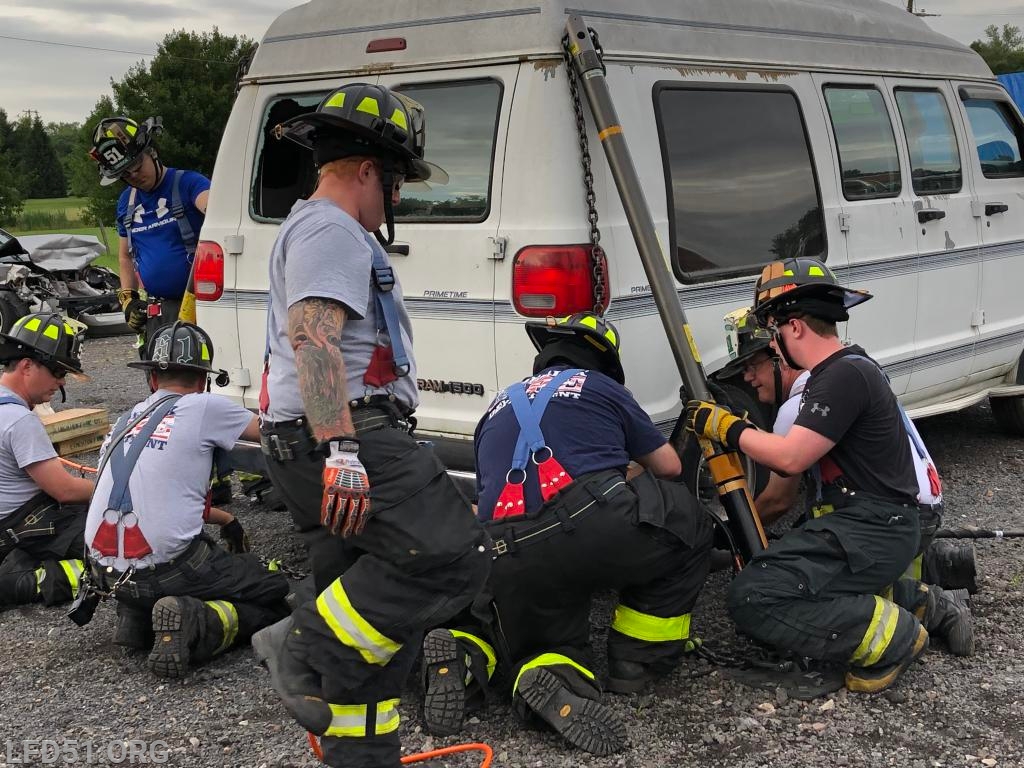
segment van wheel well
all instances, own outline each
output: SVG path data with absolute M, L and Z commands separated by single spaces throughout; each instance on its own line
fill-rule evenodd
M 989 401 L 995 421 L 1004 432 L 1016 436 L 1024 436 L 1024 396 L 1013 396 L 1009 397 L 990 397 Z M 1014 384 L 1024 384 L 1024 353 L 1022 353 L 1018 363 Z

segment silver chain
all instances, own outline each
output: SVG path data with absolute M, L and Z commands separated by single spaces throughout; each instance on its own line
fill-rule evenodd
M 562 40 L 563 57 L 566 65 L 568 83 L 575 116 L 587 210 L 587 216 L 590 227 L 589 237 L 592 245 L 593 310 L 596 315 L 603 315 L 605 306 L 606 257 L 600 242 L 601 235 L 598 224 L 599 217 L 593 185 L 592 161 L 590 153 L 584 112 L 580 96 L 578 79 L 572 60 L 569 44 L 569 38 L 566 34 Z M 594 46 L 603 65 L 603 52 L 596 32 L 592 29 L 588 28 Z

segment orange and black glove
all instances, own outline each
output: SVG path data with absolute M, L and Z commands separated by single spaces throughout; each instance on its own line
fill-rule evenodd
M 358 456 L 359 442 L 353 439 L 341 439 L 329 442 L 329 450 L 323 472 L 323 492 L 321 512 L 321 523 L 331 534 L 347 538 L 361 533 L 368 519 L 370 511 L 370 485 L 367 473 Z
M 745 418 L 734 414 L 725 406 L 709 401 L 692 400 L 687 403 L 686 425 L 688 430 L 701 437 L 738 451 L 740 434 L 747 429 L 755 426 Z
M 118 289 L 117 297 L 125 316 L 125 320 L 131 329 L 141 334 L 145 329 L 147 321 L 147 303 L 141 299 L 138 291 L 127 289 Z

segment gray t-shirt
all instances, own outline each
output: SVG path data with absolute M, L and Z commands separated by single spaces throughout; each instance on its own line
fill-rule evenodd
M 39 488 L 25 470 L 26 466 L 57 457 L 56 451 L 38 416 L 30 410 L 24 400 L 8 388 L 0 386 L 0 397 L 14 397 L 24 405 L 14 404 L 0 405 L 0 522 L 6 517 L 39 492 Z
M 409 408 L 418 406 L 415 362 L 413 358 L 411 326 L 397 278 L 392 294 L 395 298 L 404 346 L 411 363 L 410 372 L 385 388 L 369 386 L 362 381 L 377 340 L 377 309 L 372 286 L 372 250 L 366 239 L 367 233 L 357 221 L 329 200 L 299 200 L 281 227 L 270 258 L 270 302 L 268 322 L 271 362 L 267 385 L 270 403 L 268 417 L 272 422 L 291 420 L 304 416 L 304 407 L 299 390 L 294 353 L 288 338 L 288 309 L 297 302 L 312 297 L 331 299 L 344 304 L 347 315 L 340 342 L 347 375 L 347 399 L 391 392 Z
M 202 530 L 206 497 L 210 479 L 214 448 L 231 449 L 253 417 L 251 412 L 220 395 L 201 393 L 182 396 L 157 427 L 142 451 L 129 481 L 129 489 L 140 530 L 154 553 L 133 562 L 137 566 L 146 566 L 165 562 L 182 552 Z M 112 475 L 109 461 L 98 481 L 89 509 L 85 529 L 85 541 L 95 559 L 104 566 L 111 565 L 124 571 L 130 563 L 125 559 L 113 556 L 102 556 L 91 546 L 107 509 L 112 486 Z M 160 390 L 132 409 L 132 419 L 149 405 L 170 393 Z M 148 418 L 141 421 L 115 450 L 127 452 L 134 436 L 142 430 Z M 110 439 L 110 434 L 101 449 L 101 457 L 106 454 Z M 106 520 L 117 523 L 116 515 L 109 514 Z

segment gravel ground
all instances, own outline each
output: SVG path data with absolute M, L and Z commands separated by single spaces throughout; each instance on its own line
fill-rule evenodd
M 568 749 L 552 734 L 519 730 L 507 706 L 498 704 L 468 723 L 461 739 L 432 739 L 421 729 L 417 694 L 410 687 L 401 709 L 403 742 L 407 753 L 477 739 L 493 746 L 496 766 L 575 766 L 639 768 L 728 765 L 732 768 L 815 766 L 1024 766 L 1021 645 L 1024 622 L 1024 540 L 978 541 L 978 560 L 984 574 L 983 590 L 973 598 L 978 653 L 963 660 L 935 648 L 907 674 L 895 690 L 875 698 L 841 692 L 808 704 L 738 685 L 701 661 L 692 661 L 646 695 L 607 698 L 627 724 L 631 747 L 611 758 L 596 758 Z M 269 685 L 269 677 L 247 650 L 233 651 L 178 682 L 161 681 L 146 671 L 143 656 L 130 655 L 112 644 L 113 608 L 103 604 L 90 625 L 80 629 L 64 618 L 63 609 L 25 608 L 0 612 L 0 736 L 8 745 L 0 754 L 0 766 L 19 764 L 22 740 L 55 740 L 65 750 L 57 760 L 28 760 L 27 764 L 66 764 L 70 746 L 78 746 L 79 761 L 100 764 L 128 763 L 123 742 L 160 740 L 168 746 L 164 765 L 263 768 L 315 765 L 301 731 L 286 714 Z M 1024 442 L 999 433 L 986 405 L 928 420 L 919 426 L 946 480 L 947 524 L 969 523 L 985 527 L 1024 528 L 1022 469 Z M 147 394 L 141 373 L 123 367 L 135 355 L 125 337 L 88 342 L 83 357 L 93 383 L 69 383 L 67 406 L 105 406 L 113 418 Z M 242 520 L 258 553 L 304 568 L 303 552 L 286 515 L 248 502 L 237 490 L 230 509 Z M 727 575 L 713 574 L 693 618 L 696 632 L 713 644 L 729 646 L 735 636 L 722 607 Z M 478 758 L 468 755 L 437 760 L 430 765 L 477 766 Z M 607 624 L 610 603 L 602 599 L 595 608 L 595 625 Z

